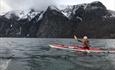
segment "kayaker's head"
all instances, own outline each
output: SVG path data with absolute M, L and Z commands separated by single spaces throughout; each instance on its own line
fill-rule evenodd
M 86 36 L 84 36 L 83 39 L 88 39 L 88 37 Z

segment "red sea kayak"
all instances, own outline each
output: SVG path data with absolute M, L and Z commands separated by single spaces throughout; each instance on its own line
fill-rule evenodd
M 88 52 L 89 54 L 89 52 L 102 53 L 115 53 L 115 49 L 111 49 L 111 50 L 103 48 L 98 48 L 90 47 L 90 49 L 86 49 L 81 46 L 75 45 L 70 45 L 70 46 L 59 44 L 50 44 L 49 46 L 52 48 L 60 49 L 73 51 L 80 52 Z

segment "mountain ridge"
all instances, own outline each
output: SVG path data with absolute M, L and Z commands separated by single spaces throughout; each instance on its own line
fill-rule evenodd
M 37 11 L 33 9 L 29 10 L 28 13 L 24 13 L 24 11 L 19 11 L 9 12 L 1 16 L 0 17 L 0 36 L 3 37 L 26 37 L 45 38 L 69 38 L 73 36 L 75 34 L 77 34 L 77 36 L 81 37 L 85 35 L 86 35 L 91 38 L 115 38 L 115 30 L 113 30 L 115 26 L 115 12 L 110 10 L 107 10 L 106 8 L 101 2 L 97 1 L 96 2 L 80 4 L 78 5 L 68 6 L 65 8 L 60 10 L 60 9 L 55 6 L 50 6 L 44 11 Z

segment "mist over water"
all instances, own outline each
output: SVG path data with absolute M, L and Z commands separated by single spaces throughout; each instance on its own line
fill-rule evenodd
M 115 58 L 114 60 L 115 54 L 94 54 L 83 55 L 85 54 L 70 51 L 55 49 L 53 49 L 48 46 L 49 44 L 58 43 L 69 45 L 72 44 L 79 44 L 81 43 L 77 42 L 73 39 L 63 39 L 49 38 L 51 39 L 45 38 L 0 38 L 0 70 L 111 70 L 115 70 L 114 66 L 115 64 Z M 92 47 L 103 47 L 107 48 L 114 47 L 115 43 L 115 40 L 113 39 L 90 39 L 90 44 L 91 42 Z

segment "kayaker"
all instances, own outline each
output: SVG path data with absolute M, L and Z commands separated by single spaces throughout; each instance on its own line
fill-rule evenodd
M 82 40 L 83 48 L 85 49 L 89 49 L 90 48 L 89 45 L 89 41 L 87 36 L 84 36 Z
M 77 37 L 78 36 L 74 35 L 74 39 L 77 40 L 77 41 L 82 43 L 84 49 L 89 49 L 89 41 L 87 36 L 84 36 L 82 40 L 77 39 Z

